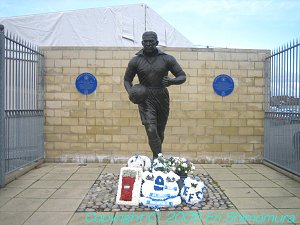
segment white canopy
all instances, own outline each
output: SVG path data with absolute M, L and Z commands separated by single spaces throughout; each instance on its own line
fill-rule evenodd
M 119 47 L 141 46 L 141 36 L 144 31 L 155 31 L 158 35 L 159 45 L 170 47 L 193 47 L 192 43 L 167 22 L 159 15 L 145 4 L 136 4 L 132 5 L 119 6 L 104 8 L 95 8 L 61 12 L 4 18 L 0 18 L 0 24 L 4 25 L 6 30 L 19 36 L 39 46 L 96 46 Z

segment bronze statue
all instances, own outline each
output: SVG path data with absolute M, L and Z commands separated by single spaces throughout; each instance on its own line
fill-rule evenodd
M 141 121 L 144 126 L 148 137 L 148 141 L 153 154 L 153 158 L 157 158 L 158 154 L 162 152 L 162 145 L 164 138 L 164 133 L 168 118 L 169 112 L 169 93 L 166 87 L 173 85 L 178 85 L 184 83 L 186 80 L 186 75 L 174 57 L 163 52 L 157 48 L 158 42 L 157 34 L 151 30 L 143 34 L 142 41 L 143 49 L 136 53 L 136 56 L 130 60 L 124 76 L 124 85 L 131 101 L 138 105 Z M 135 76 L 137 74 L 140 84 L 133 86 L 132 82 Z M 168 75 L 169 70 L 176 78 L 170 78 Z

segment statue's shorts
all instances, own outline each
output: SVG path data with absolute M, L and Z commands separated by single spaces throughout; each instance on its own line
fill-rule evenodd
M 169 93 L 167 89 L 168 88 L 152 87 L 148 87 L 148 96 L 146 100 L 142 103 L 138 105 L 141 119 L 143 125 L 147 125 L 154 124 L 158 126 L 159 127 L 165 127 L 168 119 L 169 113 Z

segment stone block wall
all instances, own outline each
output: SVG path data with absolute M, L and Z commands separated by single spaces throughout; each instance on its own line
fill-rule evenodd
M 187 74 L 187 81 L 183 85 L 169 87 L 171 102 L 171 111 L 165 134 L 165 141 L 163 145 L 163 154 L 186 157 L 196 162 L 217 163 L 227 163 L 260 162 L 262 158 L 264 135 L 264 60 L 269 51 L 264 50 L 162 48 L 165 52 L 174 56 Z M 139 49 L 135 48 L 49 47 L 44 47 L 46 72 L 45 81 L 45 148 L 47 161 L 72 162 L 117 162 L 125 160 L 136 153 L 152 156 L 151 151 L 147 142 L 147 137 L 139 118 L 137 106 L 130 102 L 123 85 L 123 78 L 128 62 Z M 77 76 L 84 72 L 89 72 L 96 76 L 98 83 L 97 91 L 90 95 L 82 95 L 76 90 L 75 83 Z M 215 94 L 212 85 L 214 78 L 221 74 L 226 74 L 231 76 L 236 84 L 233 93 L 225 98 Z

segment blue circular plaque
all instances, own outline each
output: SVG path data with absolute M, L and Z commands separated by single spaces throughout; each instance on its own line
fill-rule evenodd
M 234 89 L 234 82 L 232 78 L 228 75 L 224 74 L 221 74 L 216 77 L 213 82 L 213 88 L 216 94 L 220 95 L 221 96 L 227 96 L 231 94 Z
M 81 94 L 88 95 L 92 93 L 96 90 L 97 86 L 97 81 L 94 75 L 93 75 L 89 73 L 83 73 L 79 75 L 78 76 L 76 80 L 76 88 Z

